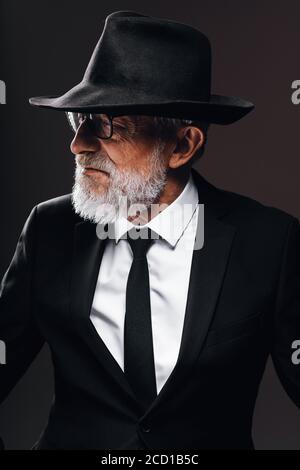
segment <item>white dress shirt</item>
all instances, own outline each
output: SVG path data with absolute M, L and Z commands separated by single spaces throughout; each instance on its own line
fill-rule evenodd
M 175 366 L 179 353 L 184 321 L 192 258 L 198 219 L 198 193 L 191 173 L 189 179 L 180 195 L 167 207 L 155 216 L 146 224 L 140 227 L 149 227 L 164 238 L 155 240 L 148 250 L 147 257 L 149 272 L 151 315 L 154 357 L 157 389 L 158 394 Z M 121 217 L 113 224 L 116 238 L 107 240 L 100 268 L 90 314 L 90 318 L 96 330 L 108 349 L 124 372 L 124 328 L 127 278 L 131 267 L 133 256 L 128 240 L 120 238 L 131 228 L 135 226 L 124 217 Z

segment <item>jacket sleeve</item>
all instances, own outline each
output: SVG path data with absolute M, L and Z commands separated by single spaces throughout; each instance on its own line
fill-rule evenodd
M 300 340 L 300 228 L 299 221 L 293 217 L 288 229 L 284 246 L 276 300 L 271 349 L 271 355 L 275 369 L 282 384 L 285 390 L 294 403 L 300 408 L 300 364 L 298 365 L 293 362 L 292 357 L 294 350 L 292 346 L 295 340 Z
M 44 340 L 34 319 L 33 314 L 33 301 L 32 284 L 35 256 L 35 248 L 37 209 L 35 206 L 31 212 L 25 223 L 17 244 L 13 258 L 2 280 L 0 291 L 0 339 L 2 347 L 2 360 L 0 360 L 0 394 L 0 403 L 3 401 L 28 368 L 44 344 Z M 3 344 L 5 347 L 5 363 L 4 363 Z

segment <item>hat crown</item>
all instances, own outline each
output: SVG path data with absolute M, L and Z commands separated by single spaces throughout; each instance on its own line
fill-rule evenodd
M 114 12 L 107 16 L 105 21 L 108 21 L 117 17 L 125 17 L 123 16 L 130 17 L 146 17 L 148 16 L 129 10 L 121 10 L 123 11 L 118 11 Z
M 107 15 L 101 36 L 94 50 L 82 80 L 77 84 L 60 96 L 39 96 L 28 99 L 31 105 L 69 111 L 109 113 L 111 115 L 140 114 L 179 118 L 194 119 L 219 124 L 229 124 L 240 119 L 251 111 L 255 107 L 252 103 L 241 98 L 211 94 L 211 46 L 207 37 L 195 27 L 167 19 L 155 18 L 128 10 L 121 10 Z
M 152 94 L 155 99 L 174 100 L 206 100 L 210 98 L 211 70 L 211 47 L 208 38 L 202 33 L 193 27 L 174 21 L 150 17 L 131 11 L 121 11 L 110 14 L 106 19 L 103 31 L 90 60 L 82 81 L 103 87 L 107 84 L 117 90 L 126 87 L 130 93 L 134 92 L 141 101 L 146 94 L 148 99 Z

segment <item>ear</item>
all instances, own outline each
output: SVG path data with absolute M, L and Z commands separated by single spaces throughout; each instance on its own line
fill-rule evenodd
M 191 159 L 197 150 L 203 146 L 205 142 L 205 135 L 203 131 L 199 128 L 194 126 L 187 126 L 178 130 L 177 137 L 177 141 L 176 146 L 169 158 L 169 168 L 175 169 L 180 167 L 188 163 Z

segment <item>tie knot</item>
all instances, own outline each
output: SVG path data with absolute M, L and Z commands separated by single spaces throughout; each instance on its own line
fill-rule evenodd
M 127 240 L 132 250 L 134 259 L 137 259 L 145 257 L 148 250 L 150 246 L 153 242 L 156 237 L 157 240 L 158 235 L 148 227 L 142 228 L 134 227 L 128 231 L 127 236 Z

